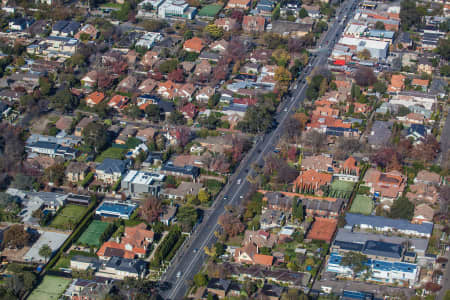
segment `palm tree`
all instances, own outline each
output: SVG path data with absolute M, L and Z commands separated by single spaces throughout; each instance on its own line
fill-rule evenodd
M 52 250 L 47 244 L 45 244 L 40 248 L 39 253 L 39 255 L 44 257 L 45 259 L 45 263 L 47 263 L 47 259 L 51 256 L 53 251 Z

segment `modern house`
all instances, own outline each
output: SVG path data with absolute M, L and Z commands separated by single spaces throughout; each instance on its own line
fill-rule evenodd
M 131 215 L 135 210 L 137 207 L 137 205 L 133 203 L 129 202 L 107 201 L 103 201 L 97 209 L 95 213 L 97 215 L 108 218 L 114 218 L 129 219 Z
M 128 277 L 138 279 L 144 277 L 147 271 L 147 267 L 148 263 L 142 260 L 136 259 L 130 259 L 115 257 L 111 257 L 108 261 L 99 268 L 98 272 L 95 273 L 96 276 L 101 277 L 112 278 L 122 280 Z
M 130 170 L 124 177 L 121 182 L 121 187 L 123 191 L 129 194 L 134 197 L 146 194 L 158 196 L 161 188 L 161 184 L 164 180 L 166 176 L 162 174 L 157 173 L 143 172 L 134 170 Z
M 96 176 L 97 180 L 101 181 L 107 184 L 112 184 L 118 181 L 122 176 L 125 172 L 129 163 L 128 161 L 114 159 L 106 158 L 103 162 L 96 166 Z

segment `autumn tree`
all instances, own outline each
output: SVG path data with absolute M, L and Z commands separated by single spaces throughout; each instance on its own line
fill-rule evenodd
M 153 222 L 157 221 L 162 211 L 161 201 L 155 197 L 151 196 L 142 201 L 141 205 L 139 209 L 139 214 L 141 218 L 149 223 L 153 223 Z
M 174 70 L 168 74 L 168 79 L 178 83 L 182 83 L 185 81 L 185 77 L 183 69 L 179 68 L 175 70 Z
M 314 130 L 310 130 L 308 131 L 303 133 L 302 136 L 302 140 L 305 145 L 306 146 L 311 148 L 314 153 L 318 153 L 326 146 L 327 142 L 327 138 L 326 134 L 318 132 L 319 131 Z
M 16 166 L 20 164 L 22 160 L 24 153 L 24 142 L 22 138 L 22 132 L 21 128 L 9 124 L 4 122 L 0 124 L 0 173 L 4 174 L 9 172 L 13 170 L 17 171 Z
M 206 26 L 205 25 L 204 32 L 206 33 L 214 39 L 218 39 L 222 37 L 224 32 L 223 33 L 223 29 L 214 24 L 210 24 Z
M 4 231 L 3 236 L 2 244 L 2 248 L 6 248 L 13 249 L 22 248 L 28 244 L 30 240 L 30 235 L 23 225 L 12 225 Z
M 191 138 L 191 132 L 189 128 L 190 127 L 180 127 L 176 129 L 177 135 L 178 145 L 183 148 L 188 144 Z
M 112 86 L 113 82 L 113 79 L 110 73 L 105 71 L 99 71 L 97 74 L 97 86 L 101 89 L 106 89 Z
M 219 217 L 218 223 L 221 225 L 225 232 L 229 237 L 233 237 L 241 233 L 245 230 L 245 227 L 241 220 L 236 214 L 231 212 L 227 212 Z
M 278 49 L 276 49 L 272 54 L 272 58 L 276 63 L 278 66 L 282 67 L 286 67 L 286 66 L 290 59 L 290 56 L 288 52 L 282 48 Z
M 371 54 L 369 50 L 365 48 L 364 49 L 357 53 L 358 58 L 362 59 L 363 60 L 369 60 L 371 58 Z
M 430 134 L 431 135 L 427 135 L 425 139 L 420 143 L 415 145 L 413 149 L 411 154 L 414 158 L 419 160 L 424 163 L 432 162 L 436 157 L 438 154 L 440 150 L 440 145 L 439 143 L 434 136 Z
M 64 164 L 60 163 L 61 164 L 55 164 L 49 167 L 45 170 L 45 175 L 48 181 L 53 183 L 57 186 L 58 186 L 62 185 L 65 177 L 65 168 Z
M 375 152 L 370 158 L 372 162 L 376 164 L 379 167 L 383 169 L 390 170 L 401 170 L 401 166 L 403 159 L 399 153 L 394 148 L 390 147 L 384 147 Z
M 359 67 L 355 73 L 354 78 L 356 82 L 359 86 L 365 87 L 373 85 L 377 80 L 377 79 L 372 69 L 367 67 Z
M 292 74 L 284 67 L 279 67 L 275 70 L 275 74 L 274 78 L 277 82 L 277 89 L 282 92 L 286 92 L 288 90 L 290 81 L 292 80 Z

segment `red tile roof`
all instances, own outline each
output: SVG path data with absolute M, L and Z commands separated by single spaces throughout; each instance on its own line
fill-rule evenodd
M 200 53 L 204 47 L 205 46 L 203 40 L 197 37 L 194 37 L 190 39 L 185 41 L 183 47 L 183 49 L 189 52 L 193 52 Z
M 332 219 L 316 217 L 314 222 L 307 236 L 307 239 L 316 240 L 321 240 L 330 243 L 336 230 L 337 225 L 337 221 L 336 219 Z
M 103 101 L 103 100 L 105 97 L 105 95 L 101 92 L 96 91 L 87 96 L 86 100 L 85 98 L 87 104 L 90 105 L 96 105 Z

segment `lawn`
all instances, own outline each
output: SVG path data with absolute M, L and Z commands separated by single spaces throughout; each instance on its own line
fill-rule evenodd
M 350 211 L 352 213 L 357 213 L 367 215 L 371 214 L 373 210 L 374 206 L 373 201 L 370 197 L 362 195 L 356 195 L 355 199 L 353 201 Z
M 70 230 L 74 228 L 77 223 L 79 222 L 86 212 L 87 207 L 71 204 L 67 204 L 56 216 L 53 220 L 50 226 L 59 229 L 66 230 Z
M 99 247 L 100 245 L 100 238 L 103 233 L 108 227 L 111 224 L 109 223 L 96 220 L 93 220 L 86 230 L 83 233 L 78 240 L 77 243 L 78 244 L 86 245 L 95 247 Z
M 55 300 L 59 299 L 69 285 L 71 283 L 72 279 L 62 277 L 52 276 L 46 275 L 40 285 L 36 288 L 28 298 L 30 300 Z
M 127 150 L 127 149 L 116 147 L 110 147 L 100 154 L 95 160 L 97 162 L 102 163 L 105 158 L 118 159 L 122 159 L 125 154 Z
M 214 17 L 219 13 L 222 8 L 222 5 L 216 4 L 209 4 L 211 5 L 207 5 L 200 9 L 199 13 L 197 14 L 201 17 Z
M 211 179 L 209 179 L 205 181 L 205 185 L 207 189 L 212 195 L 213 196 L 217 195 L 221 189 L 223 185 L 223 183 L 219 181 Z

